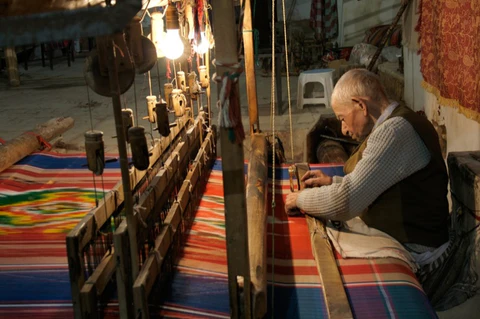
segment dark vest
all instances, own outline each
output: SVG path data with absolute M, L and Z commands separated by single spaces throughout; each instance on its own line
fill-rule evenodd
M 448 212 L 447 191 L 448 177 L 445 163 L 442 157 L 437 133 L 430 122 L 424 117 L 403 106 L 398 106 L 388 118 L 400 116 L 409 122 L 421 138 L 431 154 L 431 160 L 427 166 L 394 185 L 378 197 L 361 216 L 362 220 L 369 226 L 380 230 L 390 235 L 402 243 L 413 243 L 433 247 L 437 247 L 448 241 Z M 352 172 L 358 162 L 362 158 L 362 154 L 368 143 L 368 136 L 359 146 L 345 164 L 344 169 L 345 174 Z

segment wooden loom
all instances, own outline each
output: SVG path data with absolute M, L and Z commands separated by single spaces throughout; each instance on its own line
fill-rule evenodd
M 119 118 L 121 107 L 118 89 L 118 68 L 111 55 L 107 61 L 110 84 L 113 92 L 112 101 L 117 124 L 122 180 L 75 228 L 67 237 L 68 259 L 75 318 L 95 318 L 101 315 L 99 300 L 107 297 L 115 273 L 121 318 L 132 318 L 140 314 L 142 318 L 148 318 L 148 299 L 156 280 L 170 263 L 166 261 L 174 245 L 181 243 L 180 234 L 183 228 L 188 226 L 201 184 L 215 155 L 215 129 L 204 130 L 205 114 L 200 114 L 193 124 L 188 118 L 180 118 L 168 137 L 157 141 L 151 150 L 150 166 L 147 171 L 128 169 L 123 128 Z M 261 318 L 266 314 L 266 214 L 267 156 L 265 136 L 259 132 L 253 59 L 250 2 L 246 0 L 244 10 L 244 35 L 251 136 L 253 150 L 249 164 L 247 188 L 239 182 L 229 183 L 244 179 L 243 146 L 229 141 L 227 128 L 220 128 L 219 132 L 222 148 L 227 238 L 230 303 L 232 317 Z M 225 26 L 216 30 L 217 42 L 216 50 L 217 70 L 220 75 L 230 70 L 228 65 L 238 63 L 233 1 L 212 0 L 214 18 L 219 25 Z M 121 29 L 132 16 L 139 8 L 135 0 L 129 0 L 117 6 L 102 9 L 98 6 L 88 10 L 100 16 L 108 12 L 121 13 L 122 19 L 117 19 L 107 31 L 112 33 Z M 63 18 L 75 14 L 74 10 L 51 13 L 60 28 L 68 19 Z M 83 29 L 71 27 L 57 33 L 52 32 L 51 40 L 66 34 L 78 37 L 75 30 Z M 1 39 L 8 45 L 19 45 L 18 38 Z M 180 188 L 176 199 L 171 195 L 175 187 Z M 110 42 L 107 46 L 108 55 L 114 50 Z M 78 19 L 71 24 L 84 25 Z M 83 17 L 86 12 L 80 10 L 78 16 Z M 24 25 L 18 32 L 26 30 Z M 188 168 L 190 159 L 194 163 Z M 234 85 L 234 90 L 238 90 L 238 85 Z M 91 36 L 100 34 L 81 34 Z

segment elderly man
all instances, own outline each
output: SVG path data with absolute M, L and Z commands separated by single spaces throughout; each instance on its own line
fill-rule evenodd
M 285 208 L 287 212 L 299 209 L 307 214 L 335 221 L 347 221 L 358 216 L 367 226 L 381 231 L 391 236 L 404 246 L 413 256 L 420 267 L 432 264 L 435 260 L 444 255 L 449 245 L 447 188 L 448 178 L 445 164 L 442 157 L 437 134 L 430 122 L 424 117 L 395 102 L 390 102 L 376 75 L 364 69 L 355 69 L 344 74 L 336 85 L 332 95 L 332 107 L 337 117 L 342 123 L 342 133 L 362 142 L 344 165 L 345 177 L 329 177 L 318 171 L 309 171 L 302 178 L 308 188 L 300 192 L 289 194 L 286 200 Z

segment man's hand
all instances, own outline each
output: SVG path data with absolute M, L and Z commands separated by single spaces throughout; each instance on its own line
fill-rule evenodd
M 331 185 L 333 181 L 332 177 L 329 176 L 325 174 L 321 171 L 320 170 L 316 170 L 314 171 L 307 171 L 301 179 L 302 182 L 305 182 L 305 186 L 309 188 L 314 187 L 318 187 L 327 185 Z
M 300 213 L 300 212 L 297 207 L 296 202 L 299 192 L 295 192 L 287 195 L 285 203 L 285 211 L 287 214 L 288 215 L 296 215 Z

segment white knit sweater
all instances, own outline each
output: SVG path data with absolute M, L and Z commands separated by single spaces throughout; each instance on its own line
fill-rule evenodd
M 360 215 L 374 200 L 393 185 L 426 166 L 430 160 L 430 153 L 419 136 L 409 122 L 401 117 L 394 117 L 376 125 L 369 137 L 361 159 L 357 164 L 353 172 L 342 177 L 334 177 L 332 185 L 306 189 L 300 192 L 296 202 L 297 206 L 308 214 L 334 220 L 345 221 Z

